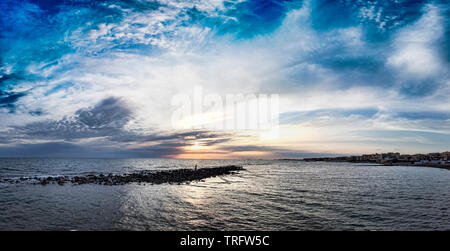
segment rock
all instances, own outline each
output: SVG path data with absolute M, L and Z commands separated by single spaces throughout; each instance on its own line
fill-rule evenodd
M 68 182 L 72 183 L 74 185 L 89 184 L 112 185 L 122 185 L 132 183 L 138 183 L 139 185 L 147 183 L 152 184 L 160 184 L 165 183 L 182 185 L 183 184 L 188 184 L 193 181 L 199 181 L 204 182 L 204 179 L 221 175 L 235 174 L 237 171 L 244 170 L 241 166 L 233 166 L 227 166 L 207 168 L 203 168 L 195 170 L 191 169 L 183 169 L 159 171 L 141 171 L 136 173 L 117 175 L 110 173 L 106 176 L 103 174 L 95 175 L 91 174 L 84 176 L 75 176 L 71 178 L 67 176 L 61 177 L 52 177 L 42 178 L 34 177 L 33 179 L 29 178 L 20 178 L 16 180 L 3 179 L 4 182 L 17 183 L 23 182 L 29 180 L 35 180 L 37 184 L 45 185 L 50 184 L 54 184 L 63 185 Z

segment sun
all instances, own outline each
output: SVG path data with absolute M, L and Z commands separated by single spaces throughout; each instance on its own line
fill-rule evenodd
M 198 142 L 194 142 L 194 144 L 189 147 L 191 150 L 200 150 L 204 148 L 204 146 L 203 146 Z

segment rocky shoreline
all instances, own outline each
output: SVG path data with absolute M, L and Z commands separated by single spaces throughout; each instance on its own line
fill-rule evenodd
M 231 166 L 226 166 L 206 168 L 201 168 L 196 170 L 192 169 L 182 169 L 159 171 L 143 171 L 127 174 L 106 174 L 92 175 L 68 177 L 69 176 L 47 177 L 24 177 L 16 179 L 1 179 L 1 182 L 13 184 L 23 183 L 27 182 L 33 184 L 38 184 L 42 185 L 53 184 L 63 185 L 67 183 L 70 183 L 74 185 L 88 184 L 109 185 L 121 185 L 133 183 L 139 183 L 160 184 L 165 183 L 176 184 L 187 183 L 193 181 L 200 181 L 206 178 L 224 175 L 234 174 L 238 171 L 245 170 L 242 166 L 229 165 Z

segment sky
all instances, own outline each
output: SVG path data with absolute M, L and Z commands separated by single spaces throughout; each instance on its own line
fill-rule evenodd
M 213 0 L 53 1 L 33 0 L 21 1 L 1 0 L 0 5 L 0 157 L 59 157 L 245 158 L 294 158 L 386 152 L 419 153 L 450 151 L 450 7 L 446 1 L 373 1 L 351 0 L 329 1 L 319 0 L 289 1 Z M 178 128 L 172 117 L 177 108 L 172 102 L 177 93 L 192 94 L 197 86 L 204 92 L 224 97 L 228 94 L 277 94 L 279 98 L 277 136 L 265 138 L 253 130 L 229 130 L 208 127 Z

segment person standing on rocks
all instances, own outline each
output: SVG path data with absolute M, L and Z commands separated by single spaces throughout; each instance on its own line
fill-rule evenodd
M 195 166 L 194 170 L 197 171 L 197 164 L 195 164 Z

